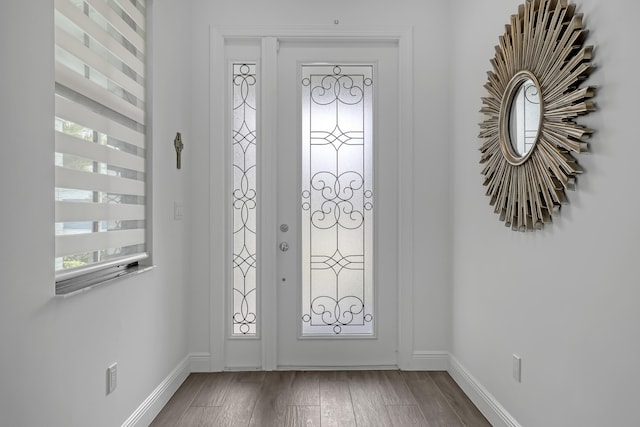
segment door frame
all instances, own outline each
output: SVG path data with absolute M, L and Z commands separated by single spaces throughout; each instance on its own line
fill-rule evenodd
M 225 57 L 225 41 L 235 39 L 252 39 L 261 41 L 261 54 L 260 67 L 263 96 L 259 98 L 261 110 L 258 127 L 261 138 L 260 163 L 274 166 L 277 123 L 276 79 L 268 77 L 277 75 L 277 53 L 279 40 L 307 40 L 340 42 L 361 41 L 394 41 L 398 43 L 398 138 L 399 144 L 398 169 L 398 238 L 397 273 L 398 309 L 397 330 L 398 368 L 408 368 L 413 350 L 413 244 L 413 75 L 413 27 L 365 27 L 338 29 L 334 26 L 218 27 L 210 26 L 209 136 L 210 166 L 209 246 L 210 252 L 209 275 L 209 371 L 219 371 L 227 369 L 225 347 L 227 332 L 227 296 L 229 256 L 226 232 L 228 221 L 227 209 L 221 208 L 220 200 L 227 200 L 227 155 L 220 155 L 227 152 L 225 79 L 227 68 Z M 257 222 L 262 231 L 257 244 L 262 257 L 258 269 L 260 315 L 261 366 L 247 368 L 270 370 L 277 369 L 277 269 L 276 205 L 272 203 L 271 210 L 262 209 Z M 260 172 L 260 198 L 275 197 L 276 167 L 264 167 Z

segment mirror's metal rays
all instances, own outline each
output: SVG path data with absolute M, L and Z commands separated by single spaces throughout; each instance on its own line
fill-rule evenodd
M 594 131 L 574 122 L 577 117 L 596 110 L 592 98 L 595 94 L 595 86 L 580 87 L 592 70 L 592 46 L 582 46 L 588 32 L 583 28 L 581 14 L 576 13 L 576 6 L 563 0 L 529 0 L 518 7 L 518 13 L 512 16 L 498 44 L 485 87 L 490 96 L 482 98 L 483 106 L 481 112 L 488 116 L 480 125 L 480 138 L 485 139 L 480 149 L 484 176 L 490 203 L 505 225 L 520 231 L 540 229 L 551 220 L 552 215 L 567 199 L 563 191 L 574 188 L 576 176 L 583 171 L 572 154 L 587 151 L 587 140 Z M 526 118 L 526 108 L 534 112 Z

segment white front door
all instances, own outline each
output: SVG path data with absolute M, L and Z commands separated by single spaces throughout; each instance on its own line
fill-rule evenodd
M 398 365 L 398 244 L 399 213 L 398 42 L 322 41 L 306 38 L 304 42 L 279 41 L 273 38 L 241 39 L 224 41 L 226 87 L 228 175 L 225 197 L 232 202 L 227 213 L 226 276 L 225 332 L 215 336 L 224 341 L 224 360 L 218 368 L 235 369 L 267 368 L 382 367 Z
M 282 368 L 393 366 L 397 364 L 397 337 L 398 169 L 398 45 L 390 42 L 345 42 L 341 43 L 281 41 L 277 58 L 277 161 L 276 229 L 278 241 L 276 298 L 277 314 L 277 331 L 276 366 Z

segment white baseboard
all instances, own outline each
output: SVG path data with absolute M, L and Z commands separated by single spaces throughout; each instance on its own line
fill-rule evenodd
M 401 364 L 400 369 L 405 370 L 428 371 L 446 371 L 449 367 L 449 353 L 441 351 L 414 351 L 406 364 Z M 338 370 L 342 369 L 357 370 L 389 370 L 398 369 L 398 365 L 382 365 L 342 366 L 327 366 L 323 367 L 311 366 L 299 366 L 279 365 L 276 369 L 283 370 Z
M 494 427 L 522 427 L 506 410 L 471 374 L 466 368 L 464 368 L 454 356 L 449 355 L 449 367 L 448 371 L 451 376 L 471 400 L 479 409 Z
M 446 371 L 449 366 L 449 353 L 440 351 L 414 351 L 412 354 L 407 367 L 403 367 L 404 370 L 431 371 Z
M 399 366 L 395 365 L 353 365 L 343 366 L 339 365 L 323 366 L 292 365 L 278 365 L 276 370 L 289 371 L 293 370 L 304 371 L 319 371 L 352 370 L 352 371 L 359 370 L 397 370 Z
M 209 360 L 208 356 L 203 353 L 194 353 L 186 356 L 153 391 L 121 426 L 124 427 L 147 427 L 162 409 L 191 372 L 201 372 L 193 369 L 200 367 Z M 208 364 L 206 371 L 209 371 Z
M 201 353 L 192 353 L 189 355 L 190 361 L 189 365 L 191 373 L 198 372 L 211 372 L 211 357 L 209 353 Z

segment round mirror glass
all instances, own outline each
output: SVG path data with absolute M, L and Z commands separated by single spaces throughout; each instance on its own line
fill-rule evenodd
M 514 153 L 518 156 L 523 157 L 527 155 L 533 148 L 538 138 L 538 134 L 540 129 L 541 113 L 539 91 L 535 82 L 532 79 L 528 78 L 521 83 L 511 102 L 509 117 L 509 140 Z

